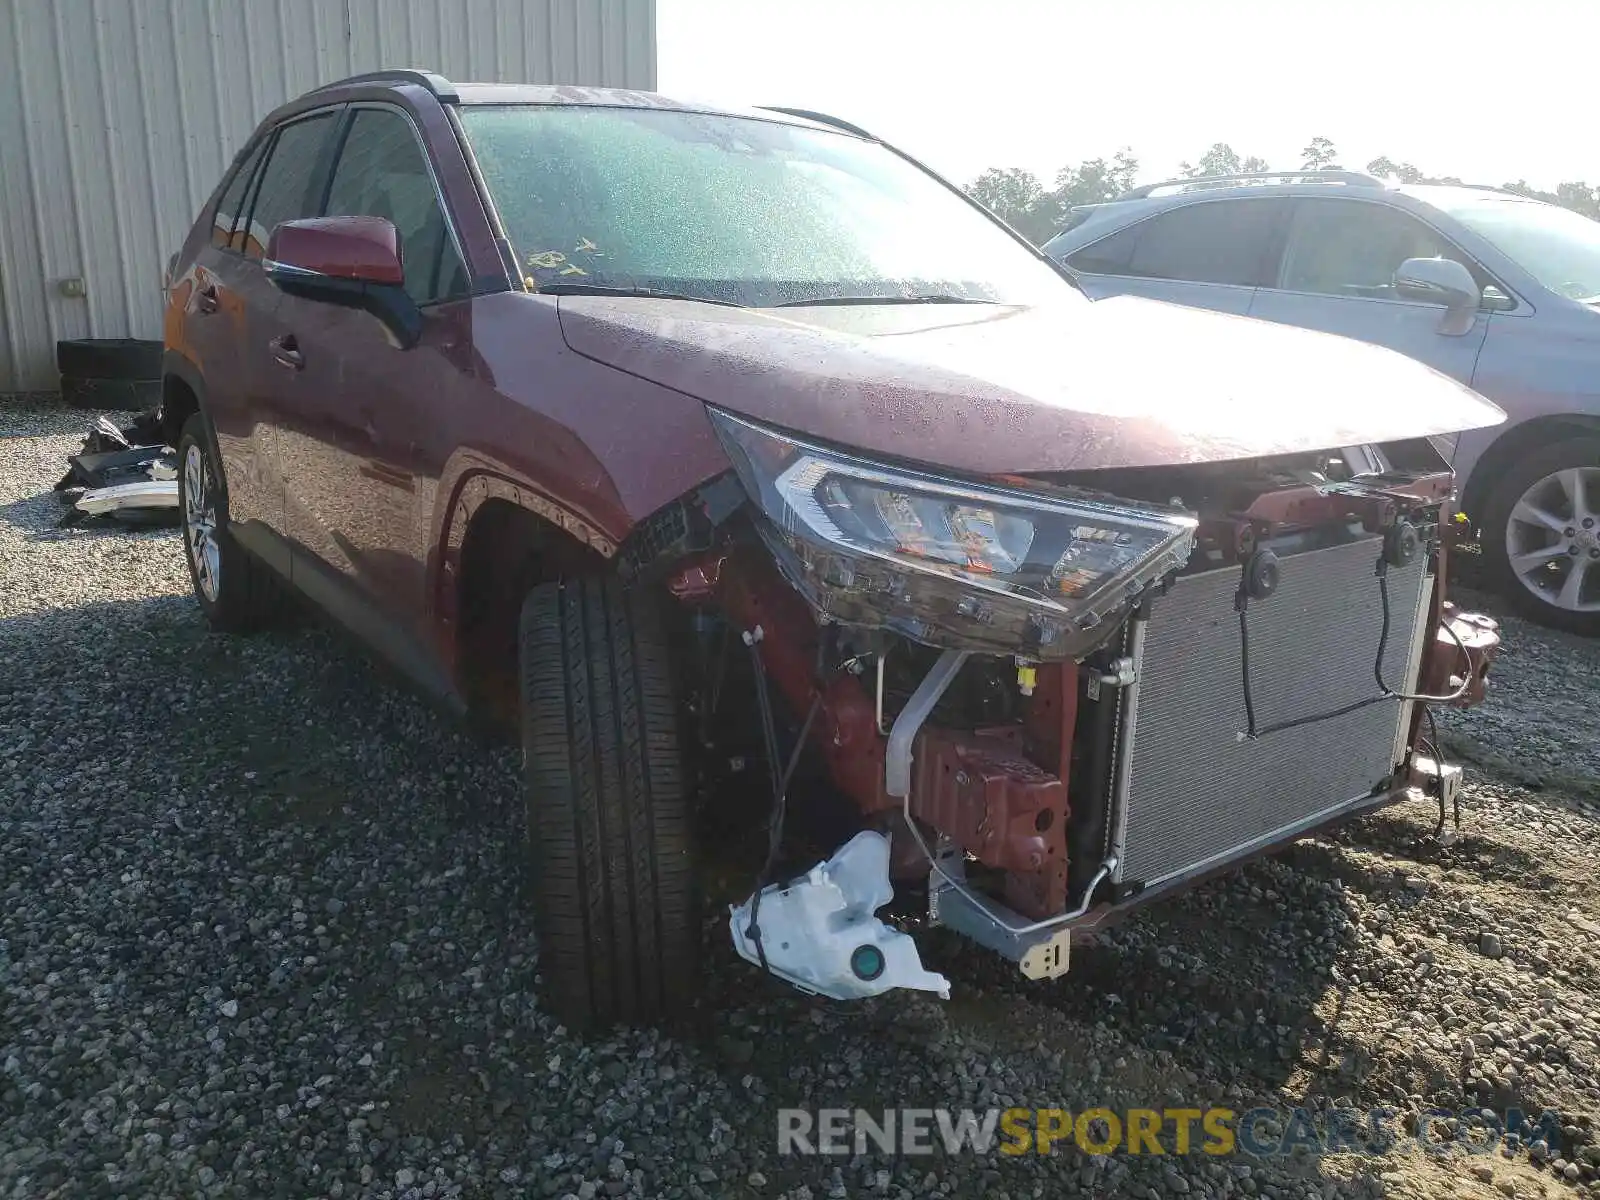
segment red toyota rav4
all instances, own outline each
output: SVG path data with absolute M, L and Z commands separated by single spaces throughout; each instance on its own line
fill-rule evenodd
M 946 992 L 908 934 L 875 916 L 897 889 L 926 915 L 1046 978 L 1068 969 L 1071 939 L 1252 855 L 1406 795 L 1436 795 L 1442 813 L 1460 778 L 1431 745 L 1429 705 L 1473 702 L 1498 642 L 1494 623 L 1444 603 L 1452 479 L 1429 437 L 1499 422 L 1500 410 L 1454 382 L 1394 353 L 1328 336 L 1124 297 L 1090 304 L 1039 252 L 919 164 L 850 124 L 801 110 L 719 111 L 634 92 L 453 83 L 398 70 L 325 86 L 273 112 L 242 150 L 172 265 L 163 414 L 180 452 L 184 540 L 200 606 L 216 628 L 244 631 L 272 617 L 289 586 L 436 694 L 520 731 L 542 969 L 555 1007 L 592 1024 L 670 1016 L 691 998 L 701 934 L 690 855 L 697 805 L 742 759 L 766 767 L 739 777 L 752 813 L 771 812 L 771 854 L 725 928 L 741 955 L 810 992 L 848 998 L 903 985 Z M 814 809 L 823 791 L 854 801 L 854 836 L 809 871 L 776 879 L 789 790 Z

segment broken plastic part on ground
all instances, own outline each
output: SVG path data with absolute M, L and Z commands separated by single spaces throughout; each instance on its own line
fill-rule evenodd
M 177 479 L 150 478 L 142 481 L 135 481 L 84 491 L 76 500 L 74 508 L 77 513 L 89 516 L 116 514 L 127 515 L 137 512 L 151 514 L 164 510 L 175 512 L 179 503 Z
M 128 426 L 120 429 L 105 416 L 97 417 L 88 430 L 80 453 L 68 457 L 68 470 L 54 488 L 70 506 L 59 523 L 69 526 L 91 516 L 115 516 L 135 521 L 165 520 L 175 517 L 179 503 L 176 455 L 164 442 L 157 413 L 144 413 Z
M 758 935 L 770 971 L 803 991 L 842 1000 L 866 998 L 897 987 L 934 992 L 948 1000 L 950 982 L 942 975 L 924 970 L 913 938 L 880 922 L 873 914 L 893 898 L 889 877 L 890 840 L 878 832 L 862 831 L 799 879 L 763 889 L 759 913 L 759 931 L 752 931 L 750 915 L 753 897 L 730 909 L 730 929 L 736 950 L 748 961 L 759 964 Z

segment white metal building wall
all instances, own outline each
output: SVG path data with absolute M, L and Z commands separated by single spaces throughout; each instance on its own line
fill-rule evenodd
M 651 89 L 656 79 L 654 0 L 0 0 L 0 392 L 55 388 L 54 345 L 60 337 L 160 337 L 160 272 L 233 154 L 266 112 L 291 97 L 339 77 L 387 67 L 428 67 L 457 80 L 569 83 Z M 63 280 L 84 279 L 86 295 L 65 295 Z

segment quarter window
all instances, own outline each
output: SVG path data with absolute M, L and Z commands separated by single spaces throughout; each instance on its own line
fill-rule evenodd
M 1343 296 L 1393 298 L 1393 273 L 1409 258 L 1447 257 L 1465 262 L 1459 252 L 1428 226 L 1408 214 L 1385 205 L 1358 201 L 1309 199 L 1299 203 L 1284 260 L 1281 287 L 1288 290 Z
M 1066 257 L 1065 262 L 1075 270 L 1090 274 L 1127 275 L 1131 273 L 1130 268 L 1131 258 L 1140 236 L 1142 226 L 1134 225 L 1103 238 Z
M 281 127 L 263 170 L 247 226 L 235 237 L 236 247 L 254 260 L 262 257 L 272 230 L 280 223 L 312 215 L 316 205 L 326 137 L 332 130 L 332 112 L 321 112 Z
M 399 238 L 406 291 L 420 306 L 466 294 L 467 275 L 437 196 L 434 180 L 410 122 L 401 114 L 387 109 L 361 109 L 355 113 L 332 179 L 325 215 L 382 216 L 394 225 Z
M 1082 272 L 1240 286 L 1262 286 L 1270 282 L 1276 266 L 1276 249 L 1287 210 L 1282 200 L 1246 199 L 1230 201 L 1203 201 L 1172 209 L 1129 227 L 1087 247 L 1066 259 L 1069 265 Z
M 265 150 L 268 139 L 262 139 L 261 143 L 237 168 L 219 199 L 214 212 L 212 242 L 214 246 L 227 249 L 241 249 L 243 241 L 243 223 L 240 219 L 245 207 L 247 191 Z

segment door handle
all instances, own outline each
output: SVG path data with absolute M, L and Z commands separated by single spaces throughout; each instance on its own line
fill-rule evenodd
M 219 299 L 216 287 L 212 283 L 199 288 L 196 297 L 196 309 L 203 314 L 209 314 L 217 312 L 219 307 Z
M 275 362 L 288 369 L 295 370 L 303 369 L 305 362 L 304 354 L 298 350 L 296 338 L 292 334 L 273 339 L 269 344 Z

